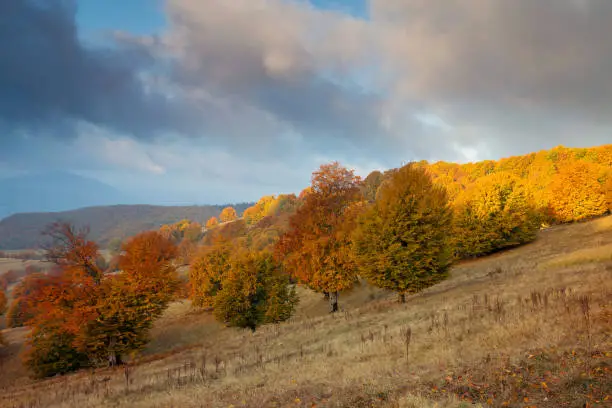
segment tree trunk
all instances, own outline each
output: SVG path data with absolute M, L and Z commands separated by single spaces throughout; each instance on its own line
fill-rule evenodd
M 336 291 L 328 293 L 330 294 L 329 295 L 330 313 L 334 313 L 338 311 L 338 299 L 339 295 L 337 291 Z
M 399 293 L 398 296 L 398 302 L 401 303 L 405 303 L 406 301 L 405 293 Z
M 113 337 L 110 340 L 108 350 L 108 366 L 113 367 L 124 364 L 123 363 L 121 357 L 121 355 L 116 353 L 114 349 L 116 344 L 116 339 L 117 338 Z
M 330 292 L 323 292 L 324 296 L 324 300 L 329 301 L 330 296 L 329 293 Z
M 111 367 L 115 367 L 117 364 L 117 356 L 115 352 L 113 351 L 109 351 L 108 358 L 108 365 Z

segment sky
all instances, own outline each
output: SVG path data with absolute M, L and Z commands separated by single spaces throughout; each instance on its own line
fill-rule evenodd
M 298 192 L 309 184 L 310 174 L 322 163 L 337 160 L 365 177 L 371 170 L 392 168 L 413 160 L 442 160 L 462 162 L 505 157 L 558 146 L 592 146 L 612 142 L 612 0 L 164 0 L 4 0 L 0 2 L 0 177 L 39 172 L 64 171 L 91 177 L 128 192 L 144 203 L 219 203 L 251 201 L 268 194 Z

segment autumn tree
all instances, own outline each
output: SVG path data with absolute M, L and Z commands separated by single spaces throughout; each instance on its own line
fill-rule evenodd
M 196 258 L 192 264 L 190 270 L 191 293 L 190 297 L 194 306 L 209 309 L 213 307 L 215 297 L 222 288 L 222 283 L 229 272 L 230 266 L 229 260 L 231 252 L 231 248 L 226 242 L 220 241 L 209 247 L 204 247 L 202 251 Z
M 276 199 L 274 196 L 270 195 L 271 196 L 265 196 L 260 198 L 256 204 L 246 209 L 243 214 L 243 217 L 247 225 L 252 225 L 258 222 L 266 216 L 270 214 L 270 210 L 272 206 Z
M 202 236 L 202 225 L 197 222 L 192 222 L 184 229 L 183 234 L 183 241 L 196 244 L 201 238 Z
M 377 170 L 375 170 L 368 175 L 363 181 L 361 188 L 364 199 L 372 204 L 375 201 L 377 192 L 384 179 L 383 173 Z
M 359 219 L 354 234 L 354 247 L 362 275 L 375 286 L 397 292 L 401 302 L 405 302 L 405 294 L 418 292 L 437 283 L 446 278 L 452 257 L 452 252 L 449 245 L 449 237 L 451 225 L 451 211 L 444 188 L 434 184 L 425 169 L 410 164 L 394 173 L 389 181 L 381 186 L 375 203 L 369 207 Z
M 270 205 L 267 212 L 266 216 L 277 216 L 286 213 L 291 213 L 295 211 L 298 205 L 298 200 L 295 194 L 279 194 L 275 199 Z
M 330 164 L 324 164 L 313 174 L 310 192 L 304 196 L 303 203 L 290 219 L 289 231 L 282 236 L 276 247 L 276 255 L 283 263 L 287 271 L 301 282 L 320 292 L 329 293 L 330 307 L 331 312 L 338 311 L 338 293 L 351 287 L 356 280 L 357 270 L 354 260 L 347 254 L 346 248 L 349 243 L 344 234 L 337 234 L 343 225 L 343 215 L 352 202 L 358 201 L 360 196 L 359 184 L 361 179 L 352 172 L 335 162 Z
M 612 173 L 608 176 L 607 180 L 604 185 L 603 189 L 605 196 L 606 202 L 608 207 L 608 211 L 612 213 Z
M 148 341 L 148 333 L 154 321 L 164 312 L 177 290 L 179 283 L 175 267 L 172 262 L 177 254 L 177 247 L 170 241 L 155 230 L 139 234 L 128 241 L 123 247 L 123 252 L 118 263 L 122 274 L 104 280 L 96 306 L 97 315 L 95 321 L 90 321 L 84 332 L 82 349 L 86 350 L 88 356 L 98 364 L 105 362 L 111 365 L 121 364 L 123 355 L 142 349 Z
M 217 218 L 213 216 L 206 222 L 206 229 L 212 229 L 218 226 L 219 224 L 219 222 Z
M 33 319 L 36 308 L 35 302 L 41 295 L 40 293 L 45 286 L 52 285 L 54 281 L 51 276 L 43 273 L 34 273 L 24 277 L 12 290 L 12 300 L 6 314 L 7 327 L 22 327 L 28 322 Z
M 63 222 L 56 222 L 51 224 L 43 231 L 43 235 L 48 237 L 51 240 L 44 245 L 46 252 L 45 256 L 47 261 L 51 262 L 65 269 L 66 271 L 84 275 L 92 279 L 94 283 L 99 284 L 103 274 L 103 270 L 99 267 L 99 261 L 100 257 L 98 245 L 94 242 L 86 238 L 89 233 L 89 228 L 85 227 L 78 229 L 69 223 Z
M 235 220 L 238 218 L 236 210 L 232 207 L 231 206 L 223 209 L 220 214 L 219 218 L 220 218 L 221 222 L 230 222 Z
M 49 228 L 53 231 L 53 242 L 46 254 L 62 269 L 60 274 L 46 277 L 45 285 L 37 285 L 35 289 L 27 298 L 27 312 L 33 316 L 26 323 L 33 327 L 29 340 L 29 349 L 24 357 L 26 365 L 38 376 L 46 376 L 75 370 L 82 367 L 104 364 L 119 364 L 123 354 L 141 349 L 146 344 L 148 331 L 154 319 L 161 314 L 174 294 L 178 283 L 172 260 L 176 254 L 176 246 L 159 232 L 147 232 L 134 237 L 125 244 L 119 261 L 120 275 L 105 276 L 94 261 L 98 258 L 97 245 L 87 239 L 85 230 L 77 231 L 69 224 L 58 224 Z
M 517 177 L 509 173 L 496 173 L 479 179 L 459 195 L 454 204 L 453 244 L 457 258 L 468 258 L 487 254 L 505 248 L 533 241 L 540 226 L 540 216 L 534 208 L 533 201 L 530 191 L 524 182 Z
M 57 222 L 46 227 L 44 234 L 51 239 L 46 245 L 46 258 L 60 268 L 61 274 L 48 277 L 43 286 L 39 284 L 26 300 L 27 310 L 32 316 L 25 324 L 30 325 L 32 329 L 28 340 L 29 348 L 24 357 L 24 361 L 34 374 L 41 377 L 75 370 L 89 365 L 90 361 L 82 347 L 84 330 L 97 316 L 96 305 L 103 276 L 98 260 L 100 256 L 97 244 L 87 238 L 88 228 L 77 229 L 69 223 Z
M 7 299 L 4 291 L 0 289 L 0 316 L 1 316 L 5 313 L 7 304 Z M 2 334 L 0 331 L 0 345 L 3 345 L 5 342 L 2 336 Z
M 604 214 L 608 210 L 603 186 L 599 178 L 603 179 L 604 171 L 602 167 L 592 163 L 578 161 L 576 162 L 570 162 L 560 167 L 550 186 L 551 198 L 550 207 L 556 219 L 562 222 L 578 221 L 587 218 Z
M 50 278 L 50 282 L 32 295 L 29 303 L 35 307 L 32 314 L 33 318 L 25 324 L 31 326 L 31 331 L 28 337 L 28 347 L 24 355 L 24 364 L 38 377 L 44 377 L 76 370 L 89 365 L 89 358 L 76 344 L 80 338 L 81 330 L 90 321 L 95 319 L 95 284 L 93 278 L 84 274 L 79 275 L 67 270 L 62 276 Z
M 248 328 L 254 331 L 262 324 L 269 323 L 277 323 L 288 319 L 292 314 L 297 303 L 297 296 L 294 288 L 289 285 L 288 276 L 282 274 L 280 268 L 270 254 L 242 250 L 235 253 L 230 260 L 230 267 L 222 282 L 222 288 L 214 298 L 214 315 L 216 319 L 231 326 Z

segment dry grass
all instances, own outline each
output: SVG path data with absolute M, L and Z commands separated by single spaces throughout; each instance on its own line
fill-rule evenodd
M 595 231 L 599 232 L 603 232 L 612 231 L 612 216 L 607 216 L 593 221 L 593 226 Z
M 587 248 L 575 251 L 568 254 L 561 255 L 540 265 L 540 269 L 560 268 L 569 267 L 583 264 L 594 263 L 599 263 L 608 261 L 612 261 L 612 244 L 608 245 L 591 248 Z
M 221 327 L 204 314 L 193 313 L 187 303 L 173 305 L 154 330 L 154 340 L 142 358 L 126 369 L 92 371 L 36 382 L 19 377 L 22 371 L 11 366 L 12 385 L 0 392 L 0 406 L 15 407 L 27 406 L 86 407 L 111 406 L 152 407 L 265 407 L 282 406 L 401 407 L 435 407 L 502 406 L 523 407 L 604 406 L 605 395 L 612 393 L 610 384 L 612 304 L 612 262 L 589 262 L 541 270 L 538 266 L 569 254 L 612 245 L 612 231 L 594 232 L 592 223 L 551 228 L 530 245 L 455 266 L 448 280 L 420 294 L 410 297 L 405 305 L 394 303 L 395 296 L 363 286 L 341 297 L 342 312 L 330 317 L 320 296 L 304 291 L 298 314 L 288 323 L 263 328 L 255 333 Z

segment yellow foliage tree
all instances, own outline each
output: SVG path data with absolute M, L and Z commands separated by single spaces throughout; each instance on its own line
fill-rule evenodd
M 222 283 L 231 267 L 229 262 L 231 247 L 224 243 L 220 242 L 213 246 L 209 247 L 204 247 L 203 251 L 197 256 L 190 269 L 190 274 L 191 292 L 190 297 L 194 306 L 208 309 L 213 307 L 215 297 L 222 288 Z
M 565 163 L 560 167 L 550 186 L 550 208 L 554 216 L 558 221 L 565 222 L 577 221 L 606 213 L 608 209 L 603 187 L 600 181 L 603 177 L 605 169 L 593 163 L 577 161 Z
M 220 214 L 220 218 L 221 222 L 230 222 L 235 220 L 238 218 L 236 210 L 232 207 L 225 207 Z
M 258 222 L 266 216 L 270 214 L 270 209 L 276 200 L 275 196 L 263 196 L 254 206 L 247 208 L 244 212 L 243 217 L 247 225 L 252 225 Z
M 455 214 L 454 219 L 453 237 L 456 254 L 459 258 L 479 256 L 507 247 L 513 246 L 531 241 L 535 238 L 539 225 L 539 216 L 533 207 L 531 195 L 525 184 L 517 177 L 509 173 L 496 173 L 479 179 L 458 197 L 454 205 Z
M 612 212 L 612 174 L 610 174 L 607 178 L 603 188 L 608 209 L 609 212 Z

